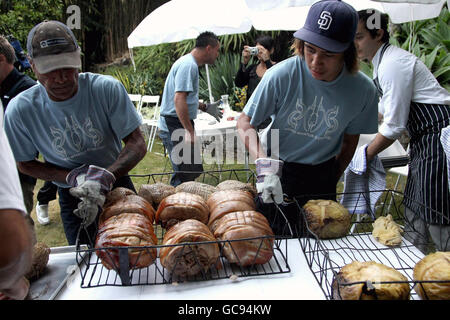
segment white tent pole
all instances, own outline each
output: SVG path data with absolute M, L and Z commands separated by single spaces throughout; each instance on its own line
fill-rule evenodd
M 209 71 L 208 64 L 205 64 L 207 79 L 208 88 L 209 92 L 210 103 L 213 103 L 214 101 L 214 97 L 212 95 L 211 86 L 210 82 Z

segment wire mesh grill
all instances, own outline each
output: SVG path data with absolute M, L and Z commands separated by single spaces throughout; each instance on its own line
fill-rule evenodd
M 432 240 L 425 234 L 414 228 L 404 216 L 403 193 L 391 190 L 377 190 L 380 196 L 373 213 L 369 208 L 367 215 L 359 216 L 355 213 L 360 206 L 370 202 L 371 193 L 356 193 L 352 194 L 354 201 L 354 208 L 348 208 L 352 218 L 353 227 L 347 236 L 335 239 L 320 239 L 310 229 L 306 220 L 305 212 L 300 204 L 306 202 L 302 199 L 295 199 L 302 217 L 301 227 L 303 235 L 299 240 L 303 252 L 310 268 L 327 299 L 340 298 L 340 292 L 333 292 L 333 281 L 336 280 L 337 287 L 364 284 L 363 290 L 367 294 L 376 294 L 373 283 L 367 281 L 343 283 L 336 276 L 342 267 L 354 261 L 374 261 L 393 268 L 407 277 L 408 281 L 381 281 L 377 284 L 398 283 L 407 283 L 410 287 L 410 299 L 416 300 L 420 299 L 413 286 L 427 283 L 443 283 L 450 284 L 450 278 L 438 281 L 418 281 L 413 279 L 413 271 L 416 264 L 426 255 L 436 250 Z M 384 216 L 391 214 L 394 220 L 403 227 L 404 231 L 401 244 L 394 247 L 388 247 L 376 241 L 372 234 L 372 224 L 377 217 Z M 329 195 L 309 195 L 304 198 L 315 199 L 334 198 L 340 203 L 345 193 Z M 449 236 L 442 233 L 444 243 L 450 243 Z M 440 213 L 434 213 L 440 215 L 445 222 L 449 220 Z M 421 204 L 422 209 L 434 211 Z M 414 245 L 409 241 L 416 238 Z
M 86 248 L 77 244 L 77 262 L 80 268 L 81 280 L 81 287 L 85 288 L 105 286 L 125 286 L 142 285 L 173 284 L 186 281 L 199 281 L 225 279 L 235 277 L 244 277 L 286 273 L 291 271 L 288 263 L 287 242 L 288 237 L 280 236 L 269 236 L 248 238 L 233 240 L 223 240 L 185 243 L 173 245 L 162 245 L 165 230 L 158 225 L 154 225 L 155 232 L 158 238 L 158 245 L 152 246 L 135 247 L 131 246 L 108 248 L 95 248 L 92 244 Z M 228 170 L 205 171 L 195 181 L 215 185 L 226 180 L 237 180 L 254 185 L 256 180 L 255 175 L 250 169 L 232 169 Z M 175 247 L 179 249 L 175 265 L 169 270 L 161 264 L 160 254 L 162 249 L 167 247 Z M 243 263 L 234 248 L 243 242 L 251 242 L 256 249 L 256 254 L 250 262 Z M 220 254 L 218 258 L 208 267 L 203 268 L 202 257 L 199 253 L 208 245 L 218 245 Z M 134 179 L 140 179 L 144 183 L 151 183 L 162 182 L 169 183 L 172 172 L 143 175 L 130 175 Z M 193 268 L 199 268 L 200 271 L 192 275 L 180 275 L 175 272 L 177 266 L 187 255 Z M 268 241 L 272 244 L 272 252 L 270 260 L 262 264 L 256 263 Z M 156 252 L 156 256 L 153 263 L 143 268 L 137 268 L 141 259 L 147 258 Z M 116 262 L 112 264 L 112 268 L 108 269 L 99 257 L 103 253 Z M 225 253 L 225 247 L 231 248 L 231 258 L 235 262 L 229 263 L 230 253 Z M 129 252 L 133 252 L 134 256 L 131 260 Z

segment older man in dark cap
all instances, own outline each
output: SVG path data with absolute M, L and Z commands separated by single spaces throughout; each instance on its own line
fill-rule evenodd
M 71 30 L 65 25 L 57 21 L 44 21 L 33 28 L 28 35 L 27 48 L 33 70 L 39 82 L 38 85 L 16 96 L 9 104 L 5 117 L 5 127 L 19 170 L 24 173 L 57 184 L 63 224 L 68 242 L 71 246 L 76 243 L 78 231 L 83 223 L 79 239 L 81 243 L 92 243 L 97 215 L 104 202 L 106 193 L 115 187 L 122 186 L 134 190 L 133 184 L 127 174 L 144 156 L 146 152 L 145 142 L 139 127 L 142 121 L 122 84 L 110 76 L 78 72 L 81 67 L 80 48 Z M 37 153 L 42 154 L 46 162 L 35 159 Z

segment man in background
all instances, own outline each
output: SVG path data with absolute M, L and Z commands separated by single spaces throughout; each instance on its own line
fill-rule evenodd
M 18 71 L 15 66 L 16 56 L 14 48 L 5 37 L 0 36 L 0 95 L 2 102 L 4 111 L 6 111 L 9 101 L 21 92 L 37 84 L 36 82 L 28 76 Z M 40 224 L 45 225 L 50 222 L 48 214 L 48 203 L 56 198 L 57 187 L 50 181 L 46 181 L 38 193 L 38 202 L 36 206 L 36 213 L 37 219 Z M 19 178 L 21 183 L 22 191 L 28 214 L 30 215 L 33 207 L 33 200 L 34 190 L 36 183 L 36 179 L 30 176 L 24 174 L 19 171 Z
M 176 186 L 184 182 L 195 180 L 201 173 L 203 169 L 200 149 L 196 143 L 196 138 L 194 124 L 199 109 L 212 115 L 219 121 L 222 116 L 217 103 L 207 104 L 199 103 L 198 93 L 199 89 L 199 67 L 208 64 L 213 64 L 219 55 L 220 43 L 218 38 L 213 32 L 203 32 L 197 37 L 195 47 L 191 52 L 179 58 L 172 67 L 167 77 L 162 98 L 160 118 L 158 124 L 160 136 L 171 160 L 174 173 L 170 181 L 171 185 Z

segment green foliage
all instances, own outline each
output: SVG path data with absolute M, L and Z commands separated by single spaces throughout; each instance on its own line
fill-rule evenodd
M 0 14 L 0 32 L 5 35 L 12 34 L 20 41 L 23 47 L 25 47 L 27 35 L 34 25 L 41 22 L 46 19 L 51 20 L 61 20 L 65 11 L 65 5 L 63 0 L 24 0 L 20 1 L 12 1 L 8 11 L 6 6 L 2 6 L 2 11 Z
M 439 16 L 435 19 L 423 20 L 397 25 L 392 32 L 391 43 L 409 51 L 421 59 L 422 62 L 429 68 L 440 84 L 448 90 L 450 89 L 450 58 L 449 54 L 450 46 L 450 11 L 444 6 Z
M 241 55 L 236 53 L 221 54 L 213 65 L 209 66 L 209 71 L 211 87 L 211 91 L 215 101 L 219 100 L 221 95 L 228 94 L 230 106 L 234 106 L 239 99 L 234 82 L 235 76 L 240 64 Z M 205 68 L 200 68 L 199 93 L 199 99 L 209 100 L 209 95 L 206 72 Z

